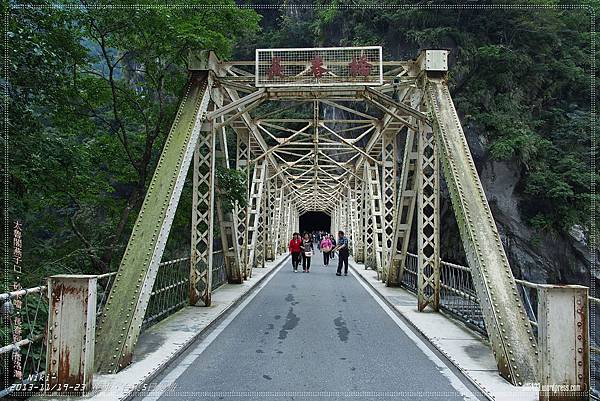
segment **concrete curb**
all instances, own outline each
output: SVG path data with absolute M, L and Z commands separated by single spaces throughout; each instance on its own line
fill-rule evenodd
M 445 352 L 432 341 L 428 338 L 426 334 L 400 311 L 396 308 L 394 304 L 388 300 L 385 296 L 358 272 L 358 267 L 354 261 L 349 261 L 349 267 L 353 269 L 357 277 L 372 289 L 388 307 L 390 307 L 399 317 L 405 323 L 439 354 L 444 357 L 442 358 L 457 369 L 468 382 L 472 384 L 476 389 L 490 401 L 496 401 L 496 398 L 480 385 L 482 384 L 471 377 Z
M 158 376 L 168 366 L 186 351 L 201 337 L 212 330 L 216 326 L 234 309 L 248 297 L 266 279 L 274 274 L 280 266 L 287 262 L 290 256 L 286 255 L 264 275 L 257 280 L 247 291 L 242 294 L 215 317 L 210 323 L 188 340 L 175 352 L 169 356 L 169 358 L 159 365 L 130 391 L 123 396 L 118 398 L 119 401 L 128 401 L 141 394 L 138 394 L 136 388 L 142 387 L 150 382 Z

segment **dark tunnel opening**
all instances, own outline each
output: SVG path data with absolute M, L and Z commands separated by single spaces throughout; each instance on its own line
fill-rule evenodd
M 307 232 L 320 231 L 325 231 L 329 233 L 331 224 L 331 219 L 329 215 L 323 212 L 307 212 L 299 216 L 299 227 L 301 233 Z

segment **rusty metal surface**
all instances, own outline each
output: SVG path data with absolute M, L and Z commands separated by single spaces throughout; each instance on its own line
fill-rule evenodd
M 588 317 L 588 287 L 576 286 L 538 285 L 538 326 L 540 381 L 540 401 L 555 401 L 570 400 L 581 401 L 588 400 L 590 388 L 590 365 Z
M 94 369 L 94 355 L 96 304 L 96 276 L 64 276 L 52 276 L 48 281 L 49 303 L 49 315 L 47 329 L 46 388 L 48 392 L 71 393 L 85 393 L 91 389 Z

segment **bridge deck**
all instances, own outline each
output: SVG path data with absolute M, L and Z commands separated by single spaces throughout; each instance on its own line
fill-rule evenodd
M 271 399 L 328 399 L 379 399 L 409 400 L 419 398 L 447 400 L 484 399 L 475 390 L 461 381 L 456 373 L 435 354 L 406 326 L 397 324 L 397 317 L 388 309 L 381 306 L 353 275 L 337 277 L 334 264 L 323 267 L 320 253 L 316 253 L 310 273 L 293 273 L 289 262 L 282 266 L 263 289 L 235 310 L 207 337 L 193 346 L 161 376 L 155 379 L 158 390 L 172 384 L 172 388 L 163 393 L 158 391 L 139 400 L 242 399 L 246 400 Z

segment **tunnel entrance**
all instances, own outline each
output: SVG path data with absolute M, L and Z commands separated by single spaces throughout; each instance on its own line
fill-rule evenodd
M 307 212 L 299 216 L 299 223 L 300 233 L 318 231 L 323 231 L 330 232 L 331 220 L 330 216 L 323 212 Z

